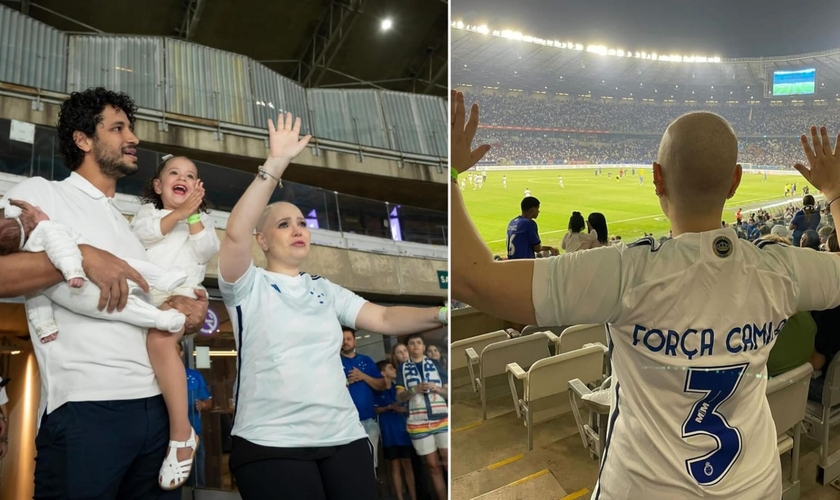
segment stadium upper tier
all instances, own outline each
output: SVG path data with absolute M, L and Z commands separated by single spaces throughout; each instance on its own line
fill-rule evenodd
M 833 133 L 840 133 L 840 105 L 835 101 L 797 105 L 790 103 L 778 106 L 767 103 L 752 105 L 711 105 L 703 103 L 691 104 L 669 104 L 642 102 L 616 102 L 558 98 L 546 95 L 500 95 L 468 92 L 467 101 L 480 103 L 482 127 L 491 129 L 517 127 L 548 129 L 564 129 L 556 131 L 568 132 L 576 130 L 597 133 L 647 134 L 660 136 L 670 122 L 683 114 L 693 111 L 704 110 L 715 112 L 728 120 L 739 136 L 798 136 L 806 131 L 810 125 L 825 125 Z
M 816 68 L 815 94 L 811 99 L 840 99 L 840 48 L 816 53 L 773 57 L 732 59 L 708 57 L 675 56 L 667 52 L 657 54 L 637 52 L 638 48 L 630 46 L 612 49 L 560 40 L 540 40 L 509 32 L 494 31 L 495 28 L 468 26 L 455 21 L 451 30 L 452 81 L 454 85 L 468 83 L 473 85 L 553 93 L 566 93 L 573 96 L 589 94 L 596 98 L 608 96 L 618 99 L 628 97 L 662 100 L 671 98 L 679 102 L 687 100 L 759 100 L 771 97 L 773 72 Z
M 486 143 L 493 146 L 481 163 L 489 165 L 531 165 L 618 164 L 649 165 L 656 160 L 659 143 L 659 137 L 632 137 L 616 135 L 580 136 L 549 135 L 536 132 L 523 132 L 500 130 L 481 130 L 476 139 L 477 143 Z M 791 168 L 792 164 L 805 162 L 798 138 L 782 139 L 757 139 L 740 141 L 738 159 L 740 163 L 763 169 Z

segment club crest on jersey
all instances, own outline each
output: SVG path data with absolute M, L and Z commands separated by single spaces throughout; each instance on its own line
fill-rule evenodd
M 732 253 L 733 245 L 731 241 L 728 237 L 722 236 L 718 236 L 713 242 L 713 249 L 715 253 L 718 257 L 725 258 L 729 256 Z

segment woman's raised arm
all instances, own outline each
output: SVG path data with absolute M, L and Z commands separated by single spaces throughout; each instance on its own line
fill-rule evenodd
M 301 125 L 300 118 L 293 119 L 291 113 L 287 113 L 284 121 L 282 114 L 278 116 L 278 125 L 276 129 L 272 120 L 268 120 L 270 155 L 254 180 L 235 206 L 227 222 L 224 241 L 220 245 L 219 272 L 225 282 L 234 283 L 246 272 L 251 264 L 251 249 L 253 233 L 263 213 L 287 166 L 307 145 L 311 136 L 299 137 Z

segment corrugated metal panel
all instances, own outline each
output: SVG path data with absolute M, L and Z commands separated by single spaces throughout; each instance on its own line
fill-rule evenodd
M 378 92 L 371 90 L 341 90 L 345 95 L 351 118 L 355 118 L 355 127 L 361 144 L 381 148 L 389 148 L 384 117 L 382 113 L 382 106 Z
M 167 38 L 165 44 L 166 53 L 167 111 L 186 115 L 218 120 L 223 122 L 247 125 L 254 124 L 249 72 L 249 62 L 248 57 Z
M 266 127 L 267 119 L 276 120 L 279 113 L 291 112 L 296 117 L 301 117 L 301 131 L 303 135 L 309 134 L 311 130 L 307 106 L 305 89 L 292 80 L 283 77 L 261 64 L 251 61 L 251 71 L 253 98 L 254 125 L 261 128 Z
M 418 127 L 418 134 L 420 139 L 424 144 L 425 153 L 431 156 L 448 157 L 448 145 L 447 114 L 446 103 L 443 98 L 424 95 L 411 95 L 414 106 L 414 112 Z
M 311 89 L 306 91 L 312 116 L 314 134 L 320 138 L 382 148 L 390 148 L 387 138 L 385 125 L 378 93 L 372 90 L 343 90 Z
M 0 81 L 2 81 L 60 92 L 65 91 L 67 57 L 66 52 L 67 38 L 65 34 L 33 19 L 4 6 L 0 6 Z
M 445 106 L 442 99 L 430 96 L 423 96 L 394 92 L 381 92 L 382 103 L 394 149 L 407 152 L 440 157 L 446 156 L 446 147 L 447 139 Z
M 103 86 L 110 90 L 126 92 L 138 106 L 149 109 L 164 110 L 163 79 L 163 38 L 146 37 L 86 36 L 70 36 L 69 42 L 68 77 L 67 88 L 68 92 L 79 91 L 92 87 Z

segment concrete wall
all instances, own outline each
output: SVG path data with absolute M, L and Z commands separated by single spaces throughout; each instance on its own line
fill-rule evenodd
M 284 174 L 284 179 L 362 197 L 442 211 L 446 211 L 448 190 L 448 173 L 445 166 L 424 165 L 364 155 L 362 159 L 356 154 L 320 149 L 307 147 Z M 262 130 L 240 127 L 242 131 L 223 133 L 220 138 L 216 132 L 217 123 L 208 120 L 177 116 L 168 119 L 180 121 L 184 126 L 168 121 L 168 130 L 162 130 L 161 122 L 139 118 L 135 124 L 135 132 L 141 142 L 140 146 L 176 154 L 182 154 L 194 159 L 251 172 L 267 158 L 267 134 Z M 0 99 L 0 117 L 53 127 L 57 124 L 60 98 L 56 97 L 42 102 L 43 110 L 33 110 L 33 101 L 27 97 L 9 95 L 8 90 L 22 94 L 32 91 L 28 88 L 0 83 Z M 387 191 L 380 188 L 383 179 L 389 183 Z
M 362 293 L 372 293 L 395 296 L 405 295 L 430 297 L 446 299 L 448 290 L 439 289 L 437 271 L 448 269 L 446 261 L 380 254 L 324 246 L 312 245 L 310 255 L 302 267 L 306 272 L 322 276 L 351 290 Z M 255 264 L 260 267 L 265 267 L 265 256 L 254 239 L 252 243 L 252 254 Z M 218 255 L 207 264 L 207 278 L 218 279 Z M 216 229 L 220 240 L 224 240 L 224 231 Z

